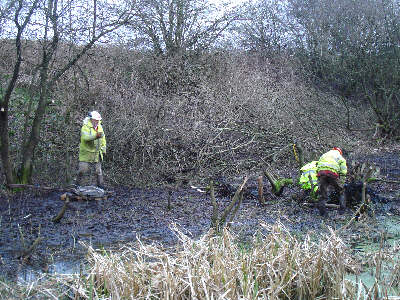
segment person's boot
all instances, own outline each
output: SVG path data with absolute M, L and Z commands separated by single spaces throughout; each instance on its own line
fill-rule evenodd
M 103 175 L 97 175 L 97 187 L 102 188 L 100 189 L 106 190 L 106 186 L 105 188 L 104 183 Z

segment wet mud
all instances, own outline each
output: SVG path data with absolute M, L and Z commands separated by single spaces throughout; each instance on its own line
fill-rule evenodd
M 48 267 L 58 261 L 70 262 L 82 260 L 89 244 L 96 248 L 117 249 L 122 245 L 133 242 L 139 238 L 146 243 L 159 243 L 166 248 L 173 247 L 178 239 L 170 228 L 171 224 L 175 224 L 185 233 L 194 239 L 208 231 L 211 225 L 212 205 L 209 195 L 189 186 L 185 186 L 178 189 L 159 188 L 143 189 L 124 187 L 115 187 L 113 195 L 106 200 L 78 201 L 70 202 L 64 216 L 56 223 L 51 220 L 62 209 L 64 202 L 59 198 L 62 193 L 54 192 L 48 193 L 25 190 L 8 197 L 0 196 L 0 275 L 9 280 L 16 280 L 19 272 L 25 268 L 31 268 L 44 272 L 51 271 Z M 330 209 L 327 217 L 320 217 L 317 208 L 304 206 L 300 190 L 296 187 L 286 188 L 280 198 L 269 193 L 270 185 L 264 181 L 266 205 L 258 204 L 256 176 L 249 179 L 244 199 L 231 227 L 240 239 L 245 241 L 251 238 L 257 230 L 266 233 L 267 229 L 262 224 L 273 224 L 279 221 L 290 230 L 297 233 L 312 231 L 319 232 L 326 231 L 329 226 L 335 229 L 344 225 L 355 210 L 349 209 L 343 215 L 339 215 L 337 210 Z M 399 184 L 380 182 L 369 186 L 374 194 L 373 199 L 376 203 L 376 213 L 378 218 L 389 214 L 400 215 Z M 382 176 L 389 180 L 400 180 L 400 153 L 380 153 L 362 158 L 380 166 Z M 226 190 L 216 194 L 220 212 L 229 204 L 231 197 Z M 26 251 L 36 240 L 38 244 L 29 255 Z M 169 198 L 171 207 L 167 207 Z M 287 173 L 297 172 L 293 170 Z

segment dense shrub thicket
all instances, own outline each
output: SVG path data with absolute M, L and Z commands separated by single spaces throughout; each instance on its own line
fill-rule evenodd
M 194 174 L 236 174 L 259 168 L 260 162 L 290 164 L 286 146 L 294 139 L 305 142 L 306 148 L 320 153 L 327 144 L 339 144 L 343 147 L 354 129 L 385 139 L 396 139 L 399 135 L 399 54 L 398 47 L 399 17 L 398 0 L 377 1 L 327 0 L 254 1 L 232 8 L 209 5 L 208 1 L 130 1 L 108 5 L 87 4 L 87 10 L 79 10 L 83 2 L 72 0 L 64 7 L 57 6 L 56 1 L 32 1 L 6 3 L 0 7 L 1 39 L 0 86 L 3 112 L 0 116 L 1 157 L 7 182 L 31 183 L 33 174 L 42 182 L 44 174 L 58 174 L 59 180 L 70 181 L 74 173 L 80 122 L 89 109 L 98 109 L 104 116 L 110 148 L 105 164 L 110 183 L 174 182 L 180 176 L 190 177 Z M 48 119 L 42 120 L 46 109 Z M 54 101 L 49 108 L 49 97 Z
M 335 144 L 350 148 L 355 133 L 344 130 L 347 119 L 347 110 L 338 98 L 315 88 L 296 73 L 297 68 L 292 57 L 283 55 L 272 60 L 240 52 L 214 51 L 210 53 L 162 58 L 116 46 L 96 47 L 74 68 L 64 76 L 51 96 L 54 102 L 47 110 L 35 166 L 35 182 L 63 184 L 72 180 L 76 171 L 80 125 L 89 110 L 97 109 L 102 114 L 108 143 L 108 152 L 103 165 L 108 183 L 132 185 L 169 182 L 176 182 L 180 178 L 189 179 L 199 175 L 204 178 L 211 176 L 237 175 L 259 171 L 265 163 L 289 166 L 294 163 L 290 145 L 293 141 L 302 142 L 313 156 Z M 28 114 L 29 106 L 35 105 L 35 98 L 29 96 L 35 88 L 27 84 L 34 73 L 28 62 L 35 59 L 35 53 L 25 53 L 26 62 L 23 66 L 18 87 L 14 96 L 17 101 L 12 101 L 10 126 L 13 140 L 11 145 L 18 145 L 23 138 L 23 123 L 32 121 Z M 6 58 L 2 66 L 2 73 L 7 74 L 12 58 L 7 56 L 7 47 L 3 46 L 1 55 Z M 369 117 L 365 108 L 365 118 L 351 118 L 353 127 L 365 127 Z M 350 115 L 359 114 L 363 107 L 350 107 Z M 14 157 L 20 155 L 14 147 Z

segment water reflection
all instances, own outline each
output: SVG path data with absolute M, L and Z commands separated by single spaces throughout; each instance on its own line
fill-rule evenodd
M 348 274 L 345 278 L 351 281 L 362 290 L 364 287 L 369 290 L 373 289 L 375 285 L 381 295 L 394 296 L 398 296 L 400 293 L 400 289 L 389 287 L 388 285 L 395 270 L 399 268 L 400 258 L 400 253 L 395 251 L 391 251 L 395 254 L 388 257 L 377 258 L 379 259 L 375 260 L 382 263 L 377 266 L 366 266 L 360 274 Z M 400 218 L 396 216 L 388 216 L 377 220 L 379 226 L 383 227 L 382 240 L 363 240 L 353 246 L 353 249 L 367 261 L 367 255 L 372 253 L 379 254 L 380 249 L 384 250 L 397 249 L 400 244 Z
M 41 280 L 43 278 L 48 274 L 55 275 L 60 274 L 67 275 L 76 274 L 80 274 L 84 269 L 85 271 L 85 266 L 83 262 L 77 261 L 57 261 L 47 266 L 48 268 L 45 273 L 42 269 L 24 265 L 19 268 L 17 275 L 17 282 L 20 284 L 25 284 L 30 283 Z

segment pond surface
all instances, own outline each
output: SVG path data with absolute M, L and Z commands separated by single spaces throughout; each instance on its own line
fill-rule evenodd
M 365 290 L 372 290 L 376 282 L 383 282 L 387 284 L 378 284 L 379 296 L 385 296 L 387 291 L 387 296 L 399 296 L 400 293 L 398 277 L 393 279 L 392 276 L 397 267 L 397 273 L 399 273 L 400 263 L 400 217 L 396 216 L 377 217 L 377 224 L 381 230 L 381 235 L 372 240 L 370 239 L 364 239 L 353 245 L 356 255 L 360 256 L 366 263 L 361 273 L 357 275 L 349 274 L 347 278 L 355 283 L 364 292 L 361 294 L 365 296 Z M 374 264 L 371 266 L 374 256 L 383 262 L 377 266 Z M 396 287 L 393 288 L 388 285 L 393 282 Z M 378 256 L 380 252 L 382 256 Z
M 139 236 L 144 243 L 158 243 L 165 247 L 173 246 L 178 240 L 174 233 L 170 228 L 170 224 L 176 224 L 183 232 L 193 238 L 199 237 L 209 230 L 213 208 L 209 195 L 189 186 L 176 189 L 160 188 L 144 189 L 125 187 L 116 187 L 114 196 L 102 201 L 93 201 L 71 202 L 63 218 L 56 224 L 52 220 L 65 204 L 60 199 L 61 193 L 40 193 L 36 191 L 23 191 L 8 197 L 0 196 L 0 273 L 4 278 L 14 281 L 30 281 L 39 277 L 42 272 L 55 273 L 78 273 L 85 268 L 81 264 L 87 252 L 86 245 L 109 248 L 136 241 Z M 256 231 L 266 231 L 260 223 L 273 224 L 279 221 L 292 232 L 301 233 L 312 231 L 320 233 L 327 232 L 327 226 L 336 229 L 344 225 L 351 217 L 355 210 L 349 210 L 343 215 L 339 215 L 335 209 L 330 209 L 326 218 L 319 216 L 318 209 L 301 205 L 304 200 L 293 197 L 301 192 L 295 187 L 286 188 L 281 197 L 277 197 L 269 192 L 269 182 L 264 181 L 266 205 L 259 205 L 257 198 L 257 176 L 251 177 L 247 184 L 247 192 L 230 229 L 241 239 L 250 239 Z M 399 229 L 397 217 L 387 218 L 389 214 L 400 215 L 398 195 L 398 185 L 386 183 L 377 183 L 372 187 L 380 199 L 390 199 L 390 203 L 382 202 L 376 212 L 380 225 L 386 228 L 391 236 L 387 243 L 397 241 Z M 384 164 L 382 170 L 394 177 L 400 167 L 400 160 L 398 154 L 380 156 L 368 157 L 371 161 Z M 216 194 L 220 215 L 229 203 L 232 196 L 221 193 Z M 35 241 L 39 236 L 42 240 L 28 258 L 20 257 L 24 249 Z M 365 241 L 359 241 L 356 250 L 362 253 L 366 247 Z M 285 177 L 293 175 L 297 170 L 285 170 Z M 392 164 L 386 163 L 389 158 L 397 162 Z M 239 185 L 242 179 L 238 179 L 234 184 Z M 371 247 L 380 241 L 373 241 Z M 168 209 L 168 199 L 172 207 Z
M 24 285 L 34 282 L 38 281 L 42 278 L 48 274 L 54 275 L 61 274 L 67 275 L 78 274 L 83 274 L 86 267 L 83 262 L 79 261 L 70 262 L 72 261 L 57 261 L 48 265 L 45 271 L 40 269 L 36 267 L 30 266 L 21 267 L 17 274 L 17 283 Z

